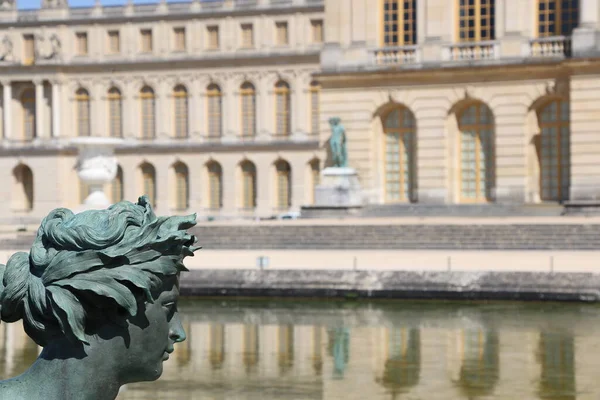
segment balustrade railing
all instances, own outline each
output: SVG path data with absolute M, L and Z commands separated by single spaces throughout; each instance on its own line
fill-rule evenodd
M 445 47 L 445 51 L 444 58 L 448 61 L 461 61 L 494 60 L 499 58 L 499 43 L 496 41 L 482 41 L 478 42 L 456 43 Z
M 391 47 L 384 47 L 373 50 L 373 60 L 375 65 L 398 65 L 413 64 L 420 61 L 419 47 L 416 44 L 411 46 Z
M 552 58 L 555 57 L 571 57 L 571 38 L 563 36 L 554 36 L 552 37 L 538 38 L 530 40 L 529 45 L 530 57 L 541 57 L 543 58 L 548 57 Z

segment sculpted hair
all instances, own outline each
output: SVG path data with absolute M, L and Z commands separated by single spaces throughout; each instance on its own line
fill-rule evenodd
M 195 247 L 196 237 L 186 231 L 197 223 L 195 214 L 186 216 L 156 217 L 146 196 L 141 196 L 136 204 L 125 201 L 115 204 L 104 210 L 91 210 L 76 214 L 65 208 L 54 209 L 42 222 L 30 253 L 20 252 L 11 256 L 6 265 L 0 265 L 0 314 L 2 321 L 13 322 L 23 319 L 25 331 L 37 344 L 44 346 L 52 337 L 65 336 L 72 340 L 87 343 L 85 334 L 90 333 L 91 315 L 102 315 L 109 319 L 117 319 L 117 313 L 137 315 L 139 300 L 135 293 L 142 293 L 146 302 L 153 302 L 152 292 L 161 289 L 163 277 L 175 275 L 187 270 L 182 262 L 184 257 L 193 255 L 200 247 Z

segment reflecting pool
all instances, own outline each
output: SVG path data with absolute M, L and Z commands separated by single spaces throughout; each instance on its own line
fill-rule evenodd
M 183 299 L 180 305 L 188 340 L 180 345 L 165 366 L 163 377 L 156 382 L 127 385 L 120 394 L 119 399 L 269 400 L 292 399 L 356 400 L 375 399 L 547 399 L 560 400 L 600 398 L 600 384 L 597 377 L 600 373 L 600 306 L 583 304 L 480 302 L 411 302 L 401 301 L 361 302 L 282 300 L 255 300 L 251 301 Z M 4 377 L 13 376 L 27 368 L 37 355 L 38 348 L 28 340 L 19 324 L 3 324 L 0 328 L 0 371 Z

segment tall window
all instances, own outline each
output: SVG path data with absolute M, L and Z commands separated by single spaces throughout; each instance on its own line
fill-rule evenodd
M 245 367 L 250 369 L 254 367 L 258 364 L 259 356 L 259 329 L 258 325 L 244 325 L 243 340 L 243 359 Z
M 155 137 L 155 97 L 153 89 L 147 86 L 146 86 L 141 89 L 140 94 L 141 107 L 142 127 L 142 139 L 151 139 Z
M 384 0 L 383 5 L 383 46 L 397 46 L 412 45 L 416 44 L 416 0 Z
M 249 82 L 244 82 L 240 88 L 241 100 L 242 124 L 242 138 L 251 138 L 255 136 L 256 128 L 256 95 L 254 86 Z
M 459 148 L 460 154 L 460 197 L 463 202 L 473 202 L 490 201 L 492 197 L 492 189 L 495 179 L 494 125 L 492 113 L 486 105 L 481 103 L 476 103 L 466 108 L 459 116 L 460 144 Z
M 76 35 L 77 51 L 77 55 L 84 56 L 88 54 L 88 37 L 86 32 L 77 32 Z
M 217 25 L 207 26 L 207 45 L 208 49 L 213 50 L 214 50 L 218 49 L 220 45 L 219 34 L 219 28 Z
M 24 34 L 23 37 L 23 61 L 25 65 L 29 65 L 33 63 L 35 59 L 35 40 L 33 34 Z
M 147 195 L 149 199 L 152 206 L 156 209 L 156 179 L 155 168 L 150 164 L 146 163 L 141 166 L 142 188 L 143 194 Z
M 253 26 L 251 23 L 241 24 L 242 42 L 242 47 L 245 48 L 250 48 L 254 47 L 254 39 Z
M 183 85 L 179 85 L 174 88 L 173 95 L 174 101 L 175 123 L 175 138 L 186 138 L 188 135 L 188 94 L 186 89 Z
M 207 165 L 208 175 L 208 208 L 212 210 L 219 210 L 222 206 L 222 171 L 221 167 L 218 163 L 213 161 Z
M 77 108 L 76 112 L 78 136 L 91 136 L 90 113 L 90 103 L 89 94 L 86 89 L 81 88 L 77 90 L 75 98 Z
M 153 45 L 152 30 L 150 29 L 143 29 L 140 31 L 141 39 L 141 51 L 145 53 L 149 53 L 153 51 Z
M 320 128 L 319 124 L 320 116 L 319 98 L 320 92 L 320 85 L 316 82 L 311 82 L 310 89 L 310 99 L 311 121 L 311 133 L 314 135 L 318 135 Z
M 563 35 L 567 36 L 571 35 L 574 28 L 577 27 L 579 20 L 579 0 L 538 0 L 538 37 L 558 36 Z
M 286 45 L 288 45 L 289 41 L 288 27 L 288 23 L 286 22 L 276 22 L 276 44 L 281 46 Z
M 122 98 L 121 93 L 118 88 L 112 87 L 108 92 L 107 101 L 108 99 L 109 123 L 109 133 L 111 137 L 122 137 Z
M 276 203 L 278 209 L 283 210 L 288 209 L 291 205 L 291 168 L 288 162 L 280 160 L 275 163 L 276 174 L 277 196 Z
M 495 0 L 459 0 L 459 25 L 458 30 L 459 41 L 464 42 L 473 42 L 491 40 L 495 39 Z
M 173 29 L 174 37 L 174 45 L 175 51 L 185 51 L 186 47 L 186 32 L 184 27 L 177 27 Z
M 242 208 L 248 210 L 254 209 L 256 206 L 256 169 L 253 163 L 249 161 L 244 161 L 241 166 L 242 174 Z
M 175 184 L 175 192 L 174 205 L 176 210 L 183 210 L 187 209 L 189 205 L 188 201 L 189 197 L 189 186 L 188 169 L 186 165 L 182 163 L 178 163 L 174 166 Z
M 115 177 L 111 183 L 111 201 L 113 204 L 121 201 L 124 199 L 123 182 L 123 172 L 121 166 L 118 166 L 117 173 Z
M 210 84 L 207 89 L 208 107 L 208 136 L 211 138 L 220 138 L 222 135 L 222 95 L 221 90 L 219 86 L 215 84 Z
M 310 181 L 309 187 L 312 191 L 311 199 L 312 197 L 312 203 L 316 202 L 315 201 L 316 188 L 320 183 L 320 163 L 318 159 L 313 159 L 310 163 L 309 168 L 310 166 Z
M 276 111 L 276 136 L 288 136 L 291 132 L 291 122 L 290 103 L 291 99 L 289 86 L 285 81 L 280 81 L 275 85 Z
M 222 367 L 225 360 L 226 351 L 225 348 L 225 324 L 211 324 L 209 334 L 209 358 L 211 365 L 213 369 L 219 369 Z
M 294 361 L 294 325 L 287 325 L 283 326 L 278 326 L 278 360 L 281 373 L 289 370 L 293 365 Z
M 33 89 L 26 89 L 21 96 L 21 101 L 23 113 L 23 140 L 32 140 L 36 135 L 36 120 L 35 111 L 36 107 L 35 100 L 35 93 Z
M 384 120 L 385 152 L 385 196 L 386 202 L 390 202 L 415 201 L 416 168 L 415 145 L 416 126 L 414 117 L 411 111 L 404 107 L 399 107 L 388 113 Z
M 538 111 L 538 117 L 541 134 L 540 135 L 540 182 L 541 196 L 542 200 L 551 201 L 558 201 L 567 200 L 569 196 L 570 176 L 570 138 L 569 115 L 569 102 L 560 100 L 553 100 Z
M 13 208 L 18 211 L 28 211 L 32 210 L 34 197 L 33 176 L 31 169 L 27 166 L 23 164 L 19 164 L 13 171 L 14 183 L 15 183 L 11 194 L 13 197 Z
M 108 32 L 108 44 L 109 52 L 112 54 L 116 54 L 120 53 L 120 35 L 118 30 L 113 30 Z
M 322 43 L 323 41 L 323 21 L 321 20 L 311 20 L 311 29 L 312 33 L 311 37 L 313 43 Z

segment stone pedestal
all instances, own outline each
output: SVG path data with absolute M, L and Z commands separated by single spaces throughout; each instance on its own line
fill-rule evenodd
M 332 217 L 358 214 L 363 206 L 364 203 L 363 194 L 356 171 L 352 168 L 328 167 L 321 172 L 321 182 L 315 189 L 315 201 L 314 205 L 301 207 L 301 216 L 306 218 L 327 217 Z

